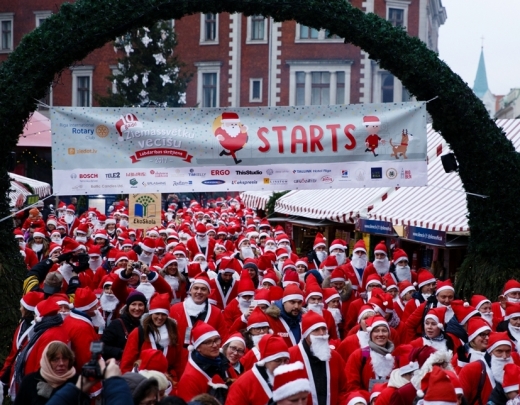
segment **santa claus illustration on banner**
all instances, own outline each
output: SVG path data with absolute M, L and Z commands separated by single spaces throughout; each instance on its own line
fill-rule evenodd
M 244 147 L 248 141 L 247 126 L 242 124 L 237 113 L 231 112 L 224 112 L 221 116 L 217 117 L 214 122 L 213 127 L 214 134 L 220 144 L 223 148 L 219 155 L 221 156 L 225 155 L 233 157 L 235 164 L 241 163 L 241 160 L 237 159 L 236 153 Z
M 366 147 L 365 152 L 372 152 L 375 157 L 377 157 L 376 149 L 378 148 L 380 141 L 383 146 L 385 144 L 385 140 L 384 140 L 378 135 L 381 125 L 380 119 L 376 116 L 363 116 L 363 124 L 366 128 L 368 135 L 365 141 L 365 145 Z

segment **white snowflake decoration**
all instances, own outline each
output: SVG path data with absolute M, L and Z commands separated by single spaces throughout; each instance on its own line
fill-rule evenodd
M 161 30 L 161 39 L 164 41 L 167 37 L 166 31 L 165 30 Z
M 113 48 L 115 53 L 119 52 L 118 51 L 118 49 L 115 45 Z
M 161 84 L 164 86 L 168 83 L 172 83 L 172 81 L 169 75 L 165 74 L 164 75 L 160 75 L 160 79 L 161 78 L 163 83 Z
M 156 64 L 158 65 L 162 63 L 162 64 L 166 63 L 166 59 L 164 57 L 162 53 L 157 53 L 159 54 L 154 54 L 153 56 L 156 60 Z
M 147 71 L 143 73 L 143 74 L 142 82 L 144 86 L 145 88 L 149 80 L 148 79 L 149 72 Z
M 132 78 L 134 82 L 137 82 L 138 81 L 138 77 L 137 74 L 134 74 L 134 76 Z
M 127 57 L 129 57 L 131 52 L 135 52 L 134 51 L 131 44 L 126 44 L 124 47 Z
M 143 89 L 139 94 L 139 96 L 143 99 L 145 99 L 147 97 L 148 93 L 148 92 Z
M 130 81 L 131 80 L 127 77 L 125 77 L 122 81 L 122 83 L 126 85 L 127 86 L 129 85 Z
M 143 27 L 143 30 L 147 33 L 151 31 L 146 27 Z
M 149 43 L 153 42 L 153 40 L 152 39 L 148 37 L 147 33 L 145 33 L 145 35 L 141 40 L 145 47 L 147 47 Z
M 185 92 L 183 93 L 179 93 L 179 103 L 182 104 L 186 104 L 186 94 Z

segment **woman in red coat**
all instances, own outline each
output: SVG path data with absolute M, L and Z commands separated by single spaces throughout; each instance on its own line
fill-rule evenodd
M 392 353 L 394 349 L 394 344 L 389 340 L 390 334 L 390 328 L 387 322 L 380 316 L 377 316 L 367 319 L 367 330 L 369 334 L 368 348 L 356 349 L 350 356 L 345 368 L 345 372 L 347 380 L 347 387 L 348 391 L 370 391 L 371 386 L 375 383 L 380 383 L 388 380 L 389 376 L 395 366 L 395 362 Z
M 128 339 L 122 357 L 120 367 L 123 373 L 131 371 L 143 350 L 150 349 L 161 350 L 168 362 L 168 371 L 172 380 L 177 383 L 182 371 L 181 364 L 181 346 L 179 342 L 176 322 L 172 319 L 168 318 L 170 298 L 169 294 L 159 294 L 155 293 L 150 300 L 150 309 L 148 315 L 142 320 L 142 324 L 136 328 L 128 335 Z
M 170 286 L 173 294 L 172 305 L 179 302 L 183 301 L 186 297 L 187 294 L 186 281 L 185 277 L 179 272 L 178 268 L 178 264 L 177 257 L 171 253 L 166 253 L 161 262 L 161 267 L 160 274 L 164 279 Z

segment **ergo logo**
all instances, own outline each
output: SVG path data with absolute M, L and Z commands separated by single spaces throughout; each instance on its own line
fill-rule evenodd
M 230 175 L 230 170 L 211 170 L 211 175 Z

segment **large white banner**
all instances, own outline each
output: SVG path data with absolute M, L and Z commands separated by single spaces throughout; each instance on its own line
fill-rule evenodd
M 59 195 L 135 193 L 273 190 L 366 187 L 427 186 L 427 165 L 426 111 L 424 102 L 328 106 L 253 108 L 203 108 L 177 109 L 155 108 L 53 108 L 51 113 L 54 192 Z

